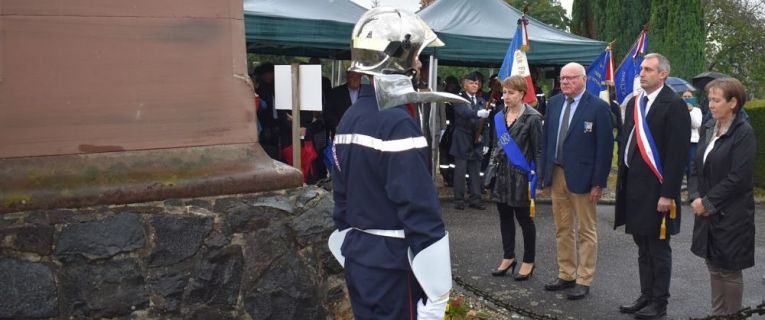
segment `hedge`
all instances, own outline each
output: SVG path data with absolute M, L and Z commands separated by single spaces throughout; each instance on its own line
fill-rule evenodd
M 754 185 L 761 187 L 765 187 L 765 99 L 758 100 L 753 100 L 748 102 L 744 107 L 750 118 L 754 129 L 758 147 L 754 172 Z

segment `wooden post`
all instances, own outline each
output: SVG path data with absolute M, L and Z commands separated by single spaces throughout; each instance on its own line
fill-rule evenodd
M 292 147 L 293 167 L 301 171 L 301 159 L 300 128 L 300 107 L 299 68 L 299 64 L 291 64 L 292 82 Z

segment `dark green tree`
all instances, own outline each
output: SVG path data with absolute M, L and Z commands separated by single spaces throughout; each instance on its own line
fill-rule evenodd
M 595 25 L 595 17 L 591 6 L 592 2 L 588 0 L 574 0 L 572 7 L 572 18 L 570 27 L 570 31 L 575 34 L 585 37 L 595 39 L 597 36 Z
M 572 18 L 571 31 L 576 34 L 590 38 L 609 42 L 614 41 L 614 56 L 618 63 L 629 50 L 637 37 L 643 26 L 647 24 L 650 16 L 651 0 L 574 0 L 572 8 Z
M 703 0 L 703 6 L 707 31 L 706 48 L 706 55 L 707 69 L 726 73 L 742 81 L 748 92 L 756 98 L 765 98 L 765 2 L 754 0 Z
M 602 40 L 609 42 L 618 40 L 619 35 L 624 33 L 623 29 L 624 25 L 623 4 L 622 6 L 623 0 L 607 0 L 606 3 L 605 19 L 606 23 L 602 35 Z
M 666 37 L 666 28 L 668 16 L 668 2 L 673 1 L 661 0 L 652 0 L 651 4 L 649 26 L 649 46 L 648 48 L 650 52 L 666 53 L 664 45 Z
M 590 38 L 609 42 L 614 40 L 622 31 L 623 20 L 622 7 L 623 0 L 575 0 L 572 9 L 572 24 L 571 29 L 573 33 Z
M 679 44 L 684 40 L 685 35 L 680 32 L 680 27 L 678 24 L 684 19 L 681 12 L 681 4 L 682 0 L 670 0 L 665 2 L 667 10 L 666 19 L 666 23 L 664 26 L 664 34 L 660 40 L 663 44 L 663 48 L 656 47 L 658 51 L 669 58 L 672 66 L 671 76 L 678 76 L 678 66 L 680 62 L 678 58 L 683 50 L 687 50 Z M 653 48 L 648 48 L 652 51 L 653 51 Z
M 596 31 L 595 37 L 594 39 L 606 41 L 611 41 L 607 39 L 606 29 L 607 27 L 608 13 L 607 8 L 608 0 L 592 0 L 592 9 L 593 15 L 595 19 L 594 23 Z
M 704 22 L 700 0 L 574 0 L 572 30 L 581 35 L 608 42 L 615 41 L 614 54 L 616 62 L 620 63 L 631 48 L 644 25 L 648 24 L 649 34 L 648 51 L 661 53 L 668 57 L 672 64 L 672 75 L 688 79 L 704 69 L 704 44 L 706 32 L 703 27 Z M 704 0 L 724 2 L 731 0 Z M 750 0 L 737 0 L 745 2 Z
M 649 21 L 651 4 L 651 0 L 631 0 L 629 1 L 623 1 L 622 14 L 622 29 L 615 38 L 616 42 L 614 46 L 614 56 L 616 60 L 621 61 L 631 48 L 638 36 L 644 25 L 646 25 Z M 651 49 L 651 45 L 649 42 L 649 49 Z
M 704 20 L 700 0 L 672 0 L 667 2 L 668 14 L 663 41 L 664 47 L 659 51 L 667 56 L 671 63 L 671 75 L 689 80 L 695 75 L 703 71 L 705 66 L 704 57 L 705 41 L 706 33 L 704 29 Z M 653 48 L 648 48 L 653 52 Z
M 567 31 L 570 23 L 570 19 L 566 15 L 565 9 L 563 8 L 558 0 L 505 0 L 508 4 L 522 11 L 527 4 L 529 8 L 528 15 L 535 19 L 561 30 Z

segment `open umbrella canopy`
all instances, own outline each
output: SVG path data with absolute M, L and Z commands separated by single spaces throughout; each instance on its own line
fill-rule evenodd
M 693 77 L 692 82 L 695 87 L 704 89 L 703 88 L 710 82 L 715 79 L 720 78 L 728 78 L 731 76 L 718 72 L 712 71 L 708 71 L 699 74 Z
M 668 77 L 665 83 L 676 93 L 681 93 L 687 91 L 695 92 L 696 88 L 684 79 L 676 77 Z

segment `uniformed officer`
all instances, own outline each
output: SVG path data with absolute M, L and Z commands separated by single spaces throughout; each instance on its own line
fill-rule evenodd
M 484 130 L 487 125 L 486 120 L 478 120 L 488 118 L 490 111 L 484 108 L 486 102 L 480 90 L 480 76 L 475 71 L 463 79 L 463 90 L 459 95 L 468 100 L 470 104 L 454 104 L 455 128 L 449 153 L 455 158 L 454 183 L 454 207 L 458 210 L 465 210 L 465 184 L 468 180 L 469 207 L 481 210 L 487 209 L 481 200 L 481 190 L 482 180 L 480 172 L 483 155 L 488 152 L 488 148 L 484 150 L 490 137 L 489 130 Z M 483 137 L 477 141 L 477 135 Z M 466 180 L 466 172 L 470 177 Z
M 355 319 L 443 319 L 451 283 L 451 269 L 447 234 L 443 225 L 437 193 L 428 170 L 428 148 L 426 139 L 405 105 L 422 102 L 467 102 L 455 95 L 435 92 L 414 92 L 410 78 L 416 74 L 417 56 L 427 46 L 444 45 L 418 16 L 406 11 L 390 8 L 373 8 L 361 16 L 353 31 L 351 70 L 373 76 L 374 88 L 360 91 L 358 99 L 348 110 L 339 123 L 334 141 L 333 193 L 335 204 L 333 218 L 338 229 L 329 238 L 329 248 L 343 266 Z

